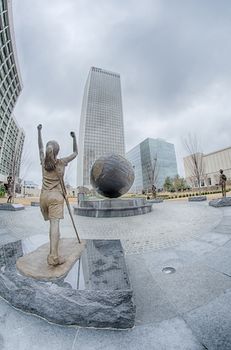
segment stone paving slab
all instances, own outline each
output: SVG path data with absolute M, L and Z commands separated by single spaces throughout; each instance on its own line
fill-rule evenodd
M 0 298 L 0 350 L 48 350 L 58 350 L 71 349 L 75 339 L 78 328 L 57 326 L 49 323 L 32 315 L 26 314 L 11 307 L 7 302 Z
M 180 258 L 176 251 L 177 250 L 169 249 L 161 249 L 163 250 L 159 250 L 152 252 L 143 254 L 143 258 L 146 266 L 149 271 L 153 274 L 162 272 L 162 269 L 167 266 L 173 266 L 178 269 L 178 268 L 183 267 L 185 262 L 184 259 Z
M 231 338 L 230 323 L 231 319 L 230 315 L 231 305 L 231 291 L 229 290 L 212 301 L 191 312 L 184 316 L 185 319 L 188 325 L 201 342 L 206 346 L 206 349 L 213 350 L 231 350 Z
M 218 225 L 214 228 L 214 232 L 226 234 L 230 234 L 231 236 L 231 216 L 225 216 L 227 217 L 223 217 L 222 221 L 220 221 Z
M 17 236 L 16 238 L 15 236 L 11 234 L 9 236 L 9 233 L 5 233 L 7 234 L 0 234 L 0 244 L 4 244 L 16 241 L 17 240 Z
M 196 263 L 189 266 L 180 267 L 174 274 L 167 274 L 161 273 L 157 274 L 153 274 L 153 277 L 160 287 L 166 294 L 168 299 L 174 306 L 179 313 L 185 313 L 204 304 L 209 302 L 231 287 L 231 278 L 213 270 L 200 263 Z
M 105 350 L 103 349 L 112 350 L 122 349 L 131 350 L 205 350 L 205 346 L 201 345 L 183 319 L 178 318 L 174 318 L 154 325 L 139 326 L 127 332 L 115 332 L 111 331 L 107 332 L 103 332 L 96 330 L 88 330 L 80 329 L 74 344 L 73 350 L 77 350 L 81 349 L 88 350 Z
M 134 298 L 136 306 L 136 325 L 153 323 L 154 322 L 159 322 L 164 320 L 167 318 L 172 318 L 178 315 L 173 305 L 168 300 L 166 295 L 163 290 L 161 290 L 157 283 L 154 281 L 150 272 L 147 268 L 145 264 L 145 260 L 139 255 L 131 255 L 127 257 L 127 261 L 131 283 L 133 287 L 134 293 Z
M 221 246 L 225 244 L 229 241 L 231 240 L 231 235 L 229 234 L 225 234 L 213 232 L 209 232 L 207 233 L 202 235 L 200 238 L 201 241 L 205 241 L 212 244 L 217 246 Z
M 230 216 L 231 216 L 231 207 L 224 207 L 220 209 L 222 211 L 223 215 L 223 217 Z
M 194 239 L 189 241 L 188 241 L 183 244 L 182 243 L 176 247 L 177 252 L 187 252 L 188 255 L 192 254 L 192 253 L 198 257 L 198 258 L 206 253 L 210 252 L 217 249 L 217 245 L 213 244 L 213 242 L 209 243 L 205 241 L 198 239 Z
M 226 244 L 225 246 L 218 249 L 214 252 L 209 254 L 206 254 L 201 261 L 203 265 L 204 264 L 214 269 L 215 270 L 228 275 L 231 276 L 231 263 L 230 259 L 231 255 L 231 246 L 229 246 L 229 248 Z

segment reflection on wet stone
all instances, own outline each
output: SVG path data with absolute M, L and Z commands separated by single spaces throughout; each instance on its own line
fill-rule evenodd
M 38 240 L 36 236 L 29 238 L 24 240 L 22 244 L 23 248 L 24 256 L 18 259 L 16 265 L 17 269 L 25 276 L 35 278 L 36 280 L 47 281 L 53 281 L 57 279 L 64 278 L 68 273 L 72 267 L 79 259 L 85 247 L 85 240 L 80 243 L 74 238 L 62 238 L 59 242 L 59 254 L 64 258 L 65 262 L 62 264 L 54 267 L 47 264 L 47 260 L 46 258 L 49 252 L 50 246 L 48 242 L 44 243 L 44 236 L 40 236 L 43 238 L 42 242 Z
M 23 250 L 28 253 L 29 249 L 35 249 L 21 241 L 6 244 L 0 247 L 0 262 L 1 266 L 0 279 L 0 295 L 14 306 L 27 312 L 31 312 L 43 317 L 52 322 L 56 323 L 69 325 L 74 324 L 85 327 L 112 328 L 128 328 L 133 327 L 135 316 L 135 306 L 133 300 L 133 295 L 127 273 L 122 247 L 119 240 L 87 240 L 85 250 L 80 261 L 73 266 L 66 277 L 50 282 L 39 281 L 22 275 L 16 269 L 16 260 L 23 255 Z M 38 239 L 38 244 L 41 244 Z

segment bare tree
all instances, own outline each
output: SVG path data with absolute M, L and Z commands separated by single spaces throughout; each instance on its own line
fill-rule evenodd
M 23 184 L 24 192 L 23 194 L 25 195 L 25 181 L 32 166 L 32 149 L 33 149 L 32 145 L 32 141 L 26 138 L 24 142 L 24 144 L 21 158 L 20 165 L 20 175 L 18 179 L 18 184 L 20 188 Z
M 200 190 L 202 180 L 204 180 L 204 173 L 203 158 L 203 154 L 199 143 L 198 138 L 195 134 L 193 135 L 189 134 L 188 137 L 183 140 L 183 141 L 185 148 L 189 154 L 187 158 L 186 159 L 186 165 L 190 171 L 191 175 L 190 177 L 190 181 L 194 184 L 195 187 L 199 187 L 199 192 Z
M 14 149 L 14 152 L 12 153 L 11 164 L 10 175 L 9 173 L 8 179 L 11 178 L 11 179 L 10 183 L 8 180 L 8 188 L 10 188 L 10 190 L 8 200 L 10 203 L 14 203 L 15 194 L 16 184 L 16 177 L 18 170 L 18 166 L 20 162 L 21 153 L 18 151 L 20 142 L 20 134 L 17 138 Z
M 31 151 L 31 141 L 29 144 L 25 145 L 24 146 L 22 154 L 21 161 L 20 165 L 21 165 L 20 173 L 20 177 L 23 181 L 24 180 L 28 173 L 32 165 L 32 161 L 31 160 L 32 156 Z
M 147 176 L 148 182 L 148 191 L 150 187 L 151 188 L 153 192 L 154 187 L 156 190 L 159 174 L 160 169 L 157 157 L 157 155 L 156 153 L 153 159 L 152 159 L 147 163 L 145 168 Z

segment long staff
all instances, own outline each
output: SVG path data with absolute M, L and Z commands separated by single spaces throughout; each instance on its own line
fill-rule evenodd
M 70 204 L 68 200 L 67 194 L 65 186 L 63 179 L 63 178 L 58 175 L 59 178 L 62 191 L 64 197 L 68 210 L 73 226 L 79 243 L 81 243 L 75 224 L 72 214 Z

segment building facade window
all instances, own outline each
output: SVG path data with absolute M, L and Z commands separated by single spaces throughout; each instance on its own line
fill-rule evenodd
M 96 67 L 91 67 L 85 87 L 83 99 L 79 132 L 79 153 L 78 158 L 77 181 L 78 186 L 90 186 L 90 171 L 92 166 L 96 159 L 103 155 L 113 153 L 124 156 L 125 154 L 123 116 L 122 107 L 121 86 L 119 74 L 107 71 Z
M 17 53 L 16 53 L 12 19 L 12 14 L 11 1 L 7 0 L 0 0 L 0 181 L 5 181 L 7 176 L 12 172 L 12 168 L 13 158 L 16 162 L 15 169 L 16 176 L 19 176 L 20 163 L 23 144 L 25 135 L 21 128 L 18 125 L 12 114 L 15 105 L 18 97 L 22 89 L 22 85 L 19 68 L 17 61 Z
M 177 175 L 177 165 L 174 145 L 165 141 L 161 139 L 154 139 L 148 138 L 136 146 L 126 154 L 126 157 L 131 163 L 135 168 L 135 178 L 134 183 L 130 191 L 135 192 L 149 191 L 154 183 L 157 189 L 162 189 L 166 177 L 173 177 Z

